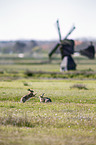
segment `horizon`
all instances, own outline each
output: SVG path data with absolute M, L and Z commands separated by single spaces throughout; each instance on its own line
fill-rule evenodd
M 43 40 L 35 39 L 14 39 L 6 40 L 8 39 L 3 40 L 5 39 L 1 40 L 0 41 L 1 42 L 5 42 L 3 41 L 8 42 L 6 41 L 10 42 L 14 41 L 12 42 L 19 41 L 42 41 L 40 42 L 47 41 L 58 41 L 56 42 L 60 41 L 59 38 L 58 39 L 54 39 L 46 40 L 48 39 L 45 40 L 41 39 Z M 73 40 L 80 41 L 96 41 L 96 38 L 95 37 L 91 38 L 93 37 L 86 37 L 88 38 L 84 37 L 80 37 L 82 38 L 73 38 Z M 69 39 L 69 38 L 68 37 L 68 39 Z M 70 37 L 70 39 L 71 39 L 71 38 Z

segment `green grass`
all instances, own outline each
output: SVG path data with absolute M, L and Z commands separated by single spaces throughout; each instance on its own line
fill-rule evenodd
M 49 79 L 51 80 L 45 79 L 32 79 L 24 79 L 5 81 L 0 81 L 0 144 L 3 145 L 10 145 L 10 144 L 14 145 L 18 144 L 27 145 L 25 144 L 32 145 L 47 145 L 51 144 L 56 145 L 71 144 L 75 145 L 79 144 L 80 145 L 84 144 L 91 145 L 95 145 L 96 141 L 96 80 L 61 80 Z M 36 97 L 31 99 L 24 103 L 20 103 L 20 98 L 28 93 L 27 88 L 33 89 L 37 93 Z M 45 96 L 52 98 L 52 103 L 40 103 L 38 96 L 43 93 L 45 93 Z M 86 87 L 88 89 L 81 88 L 71 87 L 78 84 Z
M 30 76 L 32 78 L 75 78 L 84 79 L 82 78 L 94 79 L 92 78 L 96 79 L 96 59 L 91 60 L 85 57 L 81 56 L 77 57 L 73 57 L 77 65 L 77 67 L 76 71 L 72 71 L 61 73 L 60 72 L 60 66 L 61 60 L 60 55 L 54 55 L 54 58 L 53 56 L 52 61 L 49 61 L 48 56 L 48 54 L 44 55 L 44 57 L 42 53 L 42 58 L 38 56 L 38 58 L 30 57 L 18 58 L 18 56 L 16 55 L 1 55 L 0 58 L 0 80 L 7 80 L 21 78 L 26 78 Z M 40 55 L 41 57 L 41 54 L 39 54 Z
M 61 61 L 60 56 L 56 56 L 51 62 L 49 62 L 47 54 L 38 55 L 38 58 L 24 57 L 26 58 L 18 58 L 18 56 L 14 54 L 15 55 L 1 55 L 0 58 L 0 145 L 35 145 L 71 145 L 96 145 L 96 60 L 90 60 L 82 56 L 74 58 L 77 65 L 77 70 L 68 72 L 60 73 L 60 65 Z M 30 88 L 37 92 L 36 97 L 31 99 L 24 103 L 20 103 L 21 98 L 29 92 L 26 90 Z M 52 103 L 40 103 L 38 96 L 43 93 L 45 93 L 45 96 L 52 99 Z

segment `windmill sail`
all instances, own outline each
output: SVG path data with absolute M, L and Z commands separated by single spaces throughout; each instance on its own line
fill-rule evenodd
M 69 34 L 68 32 L 64 39 L 67 39 L 70 34 L 72 33 L 75 28 L 75 26 L 74 26 L 70 29 Z
M 52 49 L 49 53 L 49 58 L 50 58 L 60 45 L 58 42 L 54 48 L 52 48 Z
M 61 41 L 61 32 L 60 31 L 59 20 L 57 20 L 57 25 L 59 37 L 59 41 Z
M 71 30 L 68 33 L 63 40 L 61 40 L 61 32 L 60 32 L 59 20 L 57 20 L 57 28 L 58 28 L 59 40 L 60 40 L 60 43 L 57 43 L 54 48 L 52 48 L 48 55 L 49 55 L 49 58 L 51 58 L 52 55 L 53 55 L 53 53 L 55 53 L 55 52 L 58 49 L 59 46 L 61 47 L 64 43 L 68 42 L 68 40 L 66 40 L 68 36 L 70 35 L 73 31 L 75 29 L 75 26 L 72 27 Z M 68 54 L 68 51 L 69 51 L 69 54 L 73 54 L 73 52 L 70 53 L 70 50 L 69 50 L 70 48 L 68 50 L 67 49 L 65 50 L 65 52 L 67 51 Z M 66 45 L 66 49 L 67 47 L 70 47 Z M 69 42 L 70 43 L 70 42 Z M 66 53 L 65 54 L 66 54 Z
M 93 45 L 90 45 L 89 47 L 83 50 L 80 50 L 80 54 L 85 56 L 89 58 L 90 59 L 94 59 L 95 57 L 95 49 Z

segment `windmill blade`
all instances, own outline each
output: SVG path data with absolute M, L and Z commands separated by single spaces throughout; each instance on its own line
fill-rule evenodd
M 57 43 L 55 47 L 50 51 L 48 55 L 49 55 L 49 57 L 50 59 L 53 54 L 57 49 L 60 45 L 60 43 Z
M 91 45 L 87 48 L 82 50 L 80 50 L 80 54 L 89 58 L 90 59 L 94 59 L 95 57 L 95 49 L 93 45 Z
M 61 32 L 60 31 L 59 20 L 57 20 L 57 25 L 59 37 L 59 41 L 61 41 Z
M 57 49 L 60 45 L 61 43 L 62 45 L 61 35 L 60 31 L 59 20 L 57 20 L 57 25 L 59 36 L 60 43 L 57 43 L 55 47 L 52 49 L 51 50 L 48 55 L 49 55 L 49 57 L 50 59 L 53 54 Z M 73 26 L 69 32 L 65 37 L 64 40 L 67 39 L 67 38 L 72 32 L 75 28 L 75 26 Z
M 60 45 L 60 43 L 57 43 L 54 48 L 52 48 L 48 55 L 49 55 L 49 57 L 50 59 L 53 54 L 57 49 Z M 59 36 L 59 40 L 61 43 L 61 35 L 59 23 L 59 20 L 55 21 L 57 22 L 57 27 Z
M 68 36 L 72 33 L 75 28 L 75 26 L 73 26 L 70 30 L 68 34 L 67 34 L 63 40 L 68 38 Z

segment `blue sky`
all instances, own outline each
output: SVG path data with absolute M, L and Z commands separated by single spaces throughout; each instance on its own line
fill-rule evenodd
M 88 38 L 89 37 L 96 38 L 96 0 L 0 0 L 0 40 L 13 40 L 24 39 L 45 40 L 52 40 L 56 39 L 58 40 L 59 38 L 56 25 L 56 20 L 59 19 L 60 26 L 62 39 L 64 38 L 64 37 L 73 25 L 77 26 L 76 27 L 75 31 L 68 37 L 74 39 L 82 37 Z

